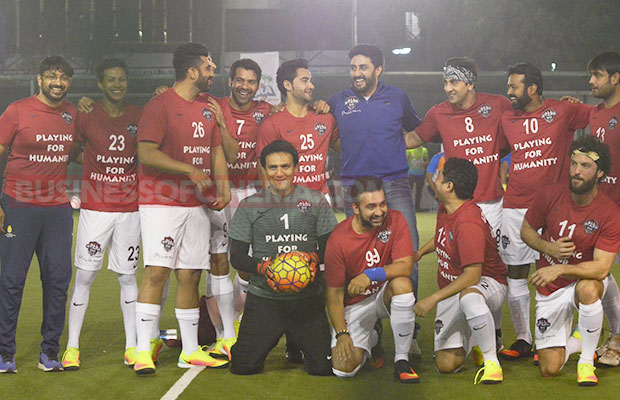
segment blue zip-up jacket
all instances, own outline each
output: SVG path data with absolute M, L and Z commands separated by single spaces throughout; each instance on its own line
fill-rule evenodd
M 351 185 L 354 179 L 364 176 L 374 176 L 389 181 L 407 177 L 408 165 L 406 157 L 406 146 L 403 133 L 403 129 L 408 132 L 416 128 L 421 122 L 414 109 L 407 95 L 403 90 L 380 81 L 375 93 L 366 101 L 363 96 L 359 96 L 350 88 L 331 96 L 328 103 L 334 116 L 337 120 L 341 142 L 342 177 L 344 185 Z

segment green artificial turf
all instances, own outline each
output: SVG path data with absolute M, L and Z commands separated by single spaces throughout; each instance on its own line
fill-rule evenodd
M 333 377 L 314 377 L 307 375 L 303 367 L 289 364 L 285 361 L 283 341 L 276 347 L 267 359 L 264 373 L 253 376 L 235 376 L 224 370 L 208 370 L 201 372 L 179 398 L 184 399 L 373 399 L 554 399 L 575 399 L 590 396 L 602 399 L 618 398 L 620 391 L 620 370 L 598 368 L 599 386 L 592 388 L 581 388 L 576 385 L 576 356 L 571 357 L 561 376 L 551 379 L 543 379 L 530 359 L 513 362 L 502 361 L 505 381 L 501 385 L 473 386 L 476 369 L 469 358 L 461 372 L 451 375 L 441 375 L 435 372 L 432 360 L 433 316 L 417 319 L 422 326 L 418 340 L 423 352 L 422 358 L 412 360 L 421 378 L 420 384 L 404 385 L 396 382 L 392 375 L 393 342 L 389 322 L 384 321 L 383 343 L 387 354 L 386 364 L 382 369 L 374 370 L 367 366 L 352 380 L 344 380 Z M 107 270 L 100 271 L 92 288 L 89 306 L 80 340 L 82 368 L 78 371 L 57 373 L 45 373 L 36 369 L 40 349 L 41 289 L 36 258 L 29 273 L 19 320 L 16 359 L 19 374 L 0 374 L 0 399 L 159 399 L 186 371 L 175 367 L 179 349 L 167 349 L 161 354 L 157 372 L 154 376 L 139 377 L 123 364 L 124 335 L 119 303 L 119 289 L 115 274 Z M 423 298 L 436 289 L 436 256 L 428 255 L 420 262 L 420 294 Z M 431 238 L 434 232 L 435 214 L 418 212 L 418 226 L 422 243 Z M 161 328 L 176 328 L 173 301 L 168 301 L 162 319 Z M 514 340 L 510 319 L 505 305 L 503 328 L 505 345 L 510 345 Z M 174 298 L 175 283 L 172 279 L 170 299 Z M 67 340 L 65 334 L 61 340 L 62 352 Z M 618 277 L 618 266 L 614 265 L 614 274 Z M 74 221 L 77 227 L 77 212 Z

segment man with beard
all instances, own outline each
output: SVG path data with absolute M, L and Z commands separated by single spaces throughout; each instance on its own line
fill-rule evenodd
M 421 124 L 408 96 L 402 89 L 386 84 L 379 79 L 384 69 L 384 56 L 377 46 L 369 44 L 359 44 L 349 51 L 351 87 L 330 97 L 328 103 L 338 124 L 341 148 L 343 194 L 347 216 L 351 216 L 353 212 L 350 192 L 355 179 L 365 176 L 373 176 L 382 179 L 384 183 L 383 188 L 389 209 L 400 211 L 409 226 L 414 251 L 418 246 L 419 238 L 417 228 L 414 202 L 408 180 L 408 166 L 404 133 L 411 131 Z M 415 262 L 411 273 L 414 295 L 417 295 L 418 283 L 418 268 Z M 414 336 L 412 347 L 414 352 L 420 353 Z
M 0 212 L 0 261 L 0 373 L 17 372 L 15 361 L 17 321 L 28 270 L 35 252 L 39 263 L 43 294 L 43 312 L 41 352 L 39 358 L 38 368 L 44 371 L 62 371 L 63 367 L 57 357 L 60 337 L 64 328 L 67 291 L 71 279 L 72 211 L 66 191 L 67 166 L 74 136 L 76 107 L 64 99 L 71 85 L 73 69 L 62 56 L 49 56 L 40 63 L 37 78 L 40 92 L 34 96 L 11 103 L 0 118 L 0 156 L 10 148 L 4 176 Z
M 258 154 L 256 150 L 259 128 L 264 118 L 270 114 L 272 106 L 268 102 L 252 100 L 259 88 L 262 70 L 259 65 L 251 59 L 240 59 L 231 64 L 229 82 L 230 96 L 217 100 L 227 127 L 238 147 L 238 152 L 235 156 L 236 160 L 228 160 L 229 177 L 231 186 L 231 201 L 222 211 L 212 211 L 211 268 L 207 282 L 207 305 L 211 319 L 216 329 L 217 341 L 210 355 L 230 358 L 230 350 L 236 341 L 235 322 L 243 310 L 249 277 L 247 273 L 237 272 L 233 283 L 230 279 L 228 254 L 229 242 L 227 234 L 228 228 L 241 200 L 255 193 L 258 179 Z
M 76 370 L 80 368 L 79 337 L 89 301 L 90 289 L 98 270 L 102 267 L 105 250 L 109 247 L 108 269 L 117 273 L 120 286 L 120 301 L 124 322 L 126 341 L 124 359 L 125 365 L 134 366 L 136 340 L 135 305 L 138 292 L 136 277 L 140 246 L 140 226 L 138 206 L 137 155 L 136 134 L 141 108 L 125 102 L 128 87 L 127 66 L 123 60 L 110 58 L 103 61 L 97 68 L 98 85 L 103 95 L 103 100 L 89 113 L 79 113 L 76 127 L 75 150 L 80 153 L 76 160 L 82 164 L 81 205 L 74 263 L 76 267 L 76 275 L 69 308 L 68 338 L 67 349 L 63 355 L 62 362 L 65 370 Z
M 502 135 L 499 140 L 506 140 L 512 153 L 510 176 L 504 198 L 500 244 L 500 254 L 503 260 L 508 266 L 508 303 L 517 339 L 509 349 L 502 350 L 501 355 L 506 359 L 511 360 L 530 355 L 532 348 L 532 338 L 529 321 L 530 309 L 530 296 L 527 284 L 527 277 L 531 263 L 538 259 L 537 251 L 529 247 L 521 240 L 520 231 L 525 213 L 539 190 L 547 185 L 555 183 L 567 176 L 570 158 L 568 152 L 576 129 L 582 129 L 586 127 L 591 106 L 552 99 L 543 98 L 543 81 L 541 71 L 530 63 L 518 63 L 508 68 L 508 87 L 507 94 L 514 108 L 504 111 L 501 120 Z
M 413 248 L 408 226 L 400 211 L 388 210 L 381 178 L 364 177 L 355 181 L 351 191 L 354 215 L 337 225 L 328 242 L 325 259 L 325 271 L 327 286 L 327 308 L 333 326 L 332 335 L 332 370 L 337 377 L 350 378 L 356 375 L 368 357 L 372 357 L 370 364 L 379 368 L 383 363 L 383 354 L 375 354 L 370 351 L 381 340 L 374 327 L 378 319 L 389 318 L 395 344 L 394 377 L 403 383 L 418 383 L 419 377 L 410 364 L 408 354 L 411 343 L 415 320 L 413 309 L 415 299 L 409 277 L 413 264 Z
M 558 374 L 571 353 L 581 351 L 577 369 L 577 381 L 579 386 L 594 386 L 599 381 L 594 373 L 593 358 L 603 325 L 603 310 L 601 299 L 604 295 L 611 267 L 620 245 L 620 209 L 606 194 L 598 190 L 599 183 L 610 170 L 611 156 L 607 145 L 589 135 L 574 141 L 570 147 L 569 186 L 564 182 L 540 187 L 537 195 L 527 211 L 521 230 L 521 237 L 528 246 L 541 253 L 536 272 L 531 275 L 529 281 L 537 287 L 536 302 L 536 344 L 541 374 L 546 377 Z M 577 331 L 570 335 L 574 311 L 579 313 Z M 536 232 L 542 228 L 542 235 Z
M 160 313 L 162 291 L 172 269 L 178 281 L 175 313 L 179 324 L 182 343 L 182 349 L 177 365 L 181 368 L 203 366 L 216 368 L 226 366 L 229 361 L 214 359 L 198 345 L 199 298 L 198 287 L 202 269 L 207 267 L 209 259 L 210 222 L 204 202 L 207 196 L 207 206 L 221 210 L 230 200 L 228 176 L 222 142 L 215 119 L 208 108 L 209 100 L 197 95 L 208 90 L 216 67 L 205 46 L 197 43 L 188 43 L 178 47 L 174 52 L 173 61 L 176 81 L 172 88 L 152 99 L 144 108 L 138 127 L 138 155 L 141 165 L 139 188 L 139 209 L 144 254 L 145 273 L 136 305 L 137 343 L 134 371 L 138 374 L 151 374 L 155 372 L 150 343 L 151 333 Z M 217 195 L 209 188 L 216 186 Z
M 590 74 L 590 83 L 593 97 L 599 98 L 604 101 L 592 110 L 589 120 L 591 134 L 609 146 L 611 154 L 611 168 L 609 173 L 599 185 L 599 189 L 608 195 L 616 204 L 620 204 L 620 183 L 618 179 L 620 175 L 620 137 L 617 132 L 617 127 L 620 117 L 620 54 L 616 52 L 605 52 L 596 56 L 588 63 L 587 70 Z M 613 276 L 610 273 L 608 286 L 605 296 L 602 300 L 604 310 L 609 322 L 611 334 L 606 343 L 597 350 L 598 364 L 617 367 L 620 363 L 620 292 Z
M 330 204 L 329 191 L 325 174 L 328 151 L 330 146 L 339 151 L 338 131 L 334 117 L 330 114 L 319 114 L 309 107 L 313 99 L 314 84 L 312 82 L 312 75 L 308 68 L 308 62 L 304 59 L 297 59 L 284 62 L 278 69 L 276 76 L 277 83 L 281 93 L 285 96 L 285 108 L 281 112 L 275 113 L 264 120 L 259 129 L 257 149 L 259 153 L 271 142 L 281 139 L 293 144 L 299 154 L 299 166 L 294 183 L 323 193 Z
M 495 384 L 503 382 L 503 372 L 496 354 L 495 326 L 492 314 L 502 309 L 506 293 L 506 266 L 501 260 L 487 221 L 481 210 L 472 199 L 477 186 L 477 169 L 470 160 L 451 158 L 446 161 L 435 183 L 437 200 L 440 204 L 438 212 L 435 237 L 421 247 L 416 256 L 419 260 L 423 255 L 436 251 L 438 260 L 437 280 L 440 289 L 424 299 L 419 300 L 414 309 L 417 316 L 423 317 L 436 306 L 434 350 L 435 368 L 441 373 L 454 373 L 462 367 L 467 354 L 472 348 L 472 344 L 476 344 L 478 349 L 473 353 L 476 364 L 484 367 L 478 372 L 482 374 L 479 382 L 485 384 Z

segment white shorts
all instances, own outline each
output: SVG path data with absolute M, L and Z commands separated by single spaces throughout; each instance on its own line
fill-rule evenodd
M 230 223 L 241 201 L 257 192 L 257 191 L 253 185 L 242 188 L 231 188 L 231 200 L 225 208 L 219 211 L 208 209 L 207 213 L 211 222 L 211 254 L 223 254 L 228 252 L 229 248 L 229 241 L 227 233 Z
M 577 281 L 556 291 L 547 296 L 540 294 L 537 290 L 536 295 L 536 311 L 535 338 L 536 348 L 541 349 L 553 347 L 566 347 L 567 342 L 571 333 L 574 314 L 578 309 L 574 299 Z M 609 280 L 606 278 L 602 281 L 604 286 L 604 290 L 602 298 L 606 292 Z
M 520 232 L 527 209 L 504 208 L 502 216 L 501 235 L 499 250 L 502 260 L 508 265 L 522 265 L 534 263 L 539 257 L 539 253 L 530 247 L 521 239 Z
M 460 294 L 458 293 L 448 298 L 443 300 L 437 304 L 435 323 L 434 350 L 435 352 L 448 349 L 463 348 L 468 354 L 474 344 L 470 342 L 471 332 L 464 314 L 461 310 L 459 302 L 460 298 Z M 505 300 L 507 292 L 507 285 L 502 284 L 490 277 L 482 276 L 479 282 L 471 287 L 476 289 L 483 295 L 491 313 L 501 308 Z
M 74 264 L 78 268 L 90 271 L 97 271 L 101 269 L 105 252 L 109 245 L 108 269 L 121 274 L 135 274 L 137 268 L 140 251 L 140 218 L 138 212 L 107 212 L 81 209 L 79 218 L 74 259 Z
M 475 203 L 478 205 L 489 224 L 491 228 L 492 237 L 499 243 L 498 236 L 501 236 L 502 219 L 503 209 L 503 197 L 495 200 L 485 202 L 481 202 Z
M 389 317 L 389 312 L 384 301 L 384 295 L 387 285 L 387 281 L 380 290 L 362 301 L 358 303 L 345 307 L 345 319 L 349 333 L 355 347 L 363 349 L 369 356 L 371 351 L 370 340 L 372 331 L 377 320 Z M 332 327 L 332 337 L 331 348 L 335 347 L 337 343 L 336 332 Z
M 170 206 L 160 206 L 140 205 L 139 210 L 143 242 L 143 257 L 145 266 L 157 266 L 175 269 L 209 269 L 209 253 L 210 221 L 205 207 L 201 206 L 190 207 Z

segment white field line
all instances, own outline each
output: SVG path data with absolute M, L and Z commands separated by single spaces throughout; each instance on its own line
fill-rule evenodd
M 189 385 L 192 381 L 205 367 L 190 367 L 182 376 L 166 393 L 160 400 L 176 400 L 181 394 Z

